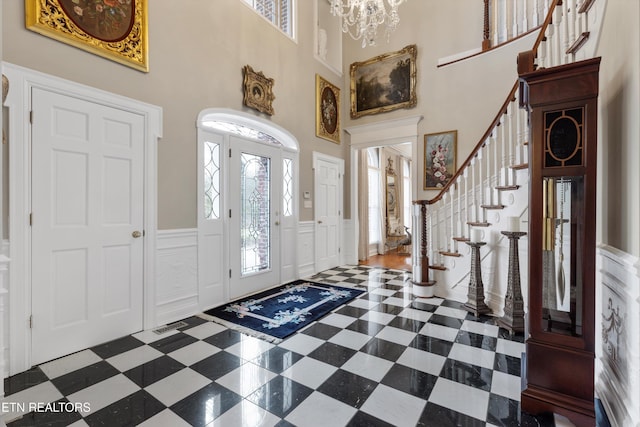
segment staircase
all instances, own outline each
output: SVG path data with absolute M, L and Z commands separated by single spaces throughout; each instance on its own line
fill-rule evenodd
M 511 229 L 518 223 L 521 231 L 527 231 L 529 174 L 528 169 L 528 146 L 531 134 L 526 110 L 520 108 L 520 87 L 516 76 L 514 85 L 482 137 L 447 185 L 433 199 L 414 201 L 413 227 L 415 239 L 413 250 L 414 293 L 418 296 L 437 296 L 465 302 L 471 263 L 469 241 L 471 236 L 481 235 L 486 245 L 481 248 L 481 262 L 486 302 L 496 315 L 501 313 L 507 286 L 508 239 L 499 232 Z M 596 33 L 600 26 L 603 13 L 598 4 L 607 3 L 602 0 L 553 0 L 545 2 L 546 18 L 539 28 L 539 34 L 530 52 L 526 55 L 520 55 L 519 72 L 562 65 L 594 57 Z M 523 294 L 527 296 L 527 241 L 525 236 L 520 242 Z

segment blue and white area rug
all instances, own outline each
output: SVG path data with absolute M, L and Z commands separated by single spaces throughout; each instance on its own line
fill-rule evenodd
M 208 310 L 204 314 L 212 317 L 211 320 L 236 330 L 273 342 L 278 342 L 366 291 L 302 280 L 298 280 L 293 282 L 233 301 L 227 304 Z

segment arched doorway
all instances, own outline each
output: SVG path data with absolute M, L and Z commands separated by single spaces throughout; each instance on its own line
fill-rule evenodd
M 298 174 L 298 143 L 290 133 L 274 124 L 252 115 L 228 109 L 205 109 L 198 116 L 198 199 L 199 293 L 199 308 L 203 310 L 231 299 L 289 281 L 297 278 Z

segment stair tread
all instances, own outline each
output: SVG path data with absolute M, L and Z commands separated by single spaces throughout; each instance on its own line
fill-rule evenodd
M 528 167 L 528 163 L 522 163 L 522 164 L 511 166 L 511 169 L 518 170 L 527 169 Z
M 491 226 L 491 224 L 487 222 L 467 222 L 468 225 L 478 227 L 487 227 Z
M 499 186 L 495 187 L 496 190 L 501 191 L 507 191 L 516 190 L 520 188 L 520 186 L 518 185 L 512 185 L 508 186 Z
M 445 266 L 441 265 L 430 265 L 429 267 L 430 269 L 444 271 L 448 269 Z
M 504 209 L 505 207 L 505 205 L 481 205 L 481 208 L 485 209 L 494 210 Z
M 466 242 L 470 241 L 470 239 L 465 237 L 453 237 L 453 240 L 459 242 Z
M 439 253 L 444 256 L 455 257 L 460 257 L 463 255 L 457 252 L 440 251 Z

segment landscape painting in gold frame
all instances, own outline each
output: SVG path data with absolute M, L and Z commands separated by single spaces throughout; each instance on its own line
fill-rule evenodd
M 148 51 L 147 0 L 25 0 L 25 15 L 26 27 L 30 30 L 62 42 L 101 56 L 144 72 L 148 72 Z
M 340 91 L 338 87 L 332 84 L 316 73 L 316 136 L 340 144 Z
M 357 62 L 350 65 L 350 98 L 351 104 L 350 114 L 353 119 L 366 115 L 382 113 L 402 108 L 411 108 L 417 106 L 416 83 L 417 68 L 416 64 L 417 50 L 416 45 L 409 45 L 399 51 L 383 54 L 362 62 Z

